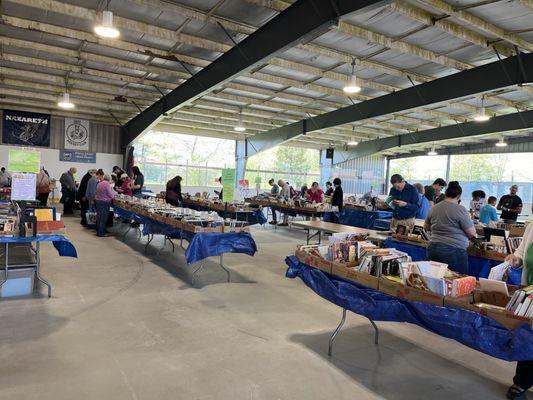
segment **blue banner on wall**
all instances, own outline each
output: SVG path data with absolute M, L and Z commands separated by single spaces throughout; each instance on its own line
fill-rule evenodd
M 60 154 L 59 157 L 60 161 L 63 161 L 77 163 L 96 163 L 96 152 L 90 152 L 70 150 L 60 150 Z
M 4 144 L 13 144 L 27 146 L 32 146 L 50 147 L 50 124 L 51 118 L 49 114 L 42 114 L 38 113 L 4 110 L 3 113 L 3 123 L 2 136 Z

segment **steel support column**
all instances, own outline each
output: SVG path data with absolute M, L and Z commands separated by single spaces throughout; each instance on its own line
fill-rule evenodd
M 267 60 L 279 53 L 296 45 L 307 41 L 325 32 L 334 24 L 338 22 L 339 17 L 357 11 L 365 12 L 377 7 L 388 4 L 392 0 L 361 0 L 357 1 L 345 0 L 298 0 L 286 9 L 192 77 L 125 124 L 126 132 L 124 143 L 130 143 L 139 135 L 149 129 L 162 119 L 165 115 L 176 111 L 179 107 L 189 103 L 235 77 L 263 64 Z
M 236 179 L 237 182 L 245 178 L 245 174 L 247 161 L 246 148 L 246 141 L 236 141 L 235 152 L 235 157 Z

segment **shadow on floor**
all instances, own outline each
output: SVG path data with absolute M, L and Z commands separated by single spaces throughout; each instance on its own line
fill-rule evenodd
M 226 272 L 219 266 L 219 257 L 211 257 L 203 261 L 204 267 L 197 274 L 193 284 L 193 272 L 201 265 L 199 263 L 188 266 L 185 258 L 185 250 L 188 243 L 183 241 L 184 249 L 180 247 L 180 239 L 173 240 L 174 244 L 174 253 L 172 250 L 172 245 L 167 241 L 163 250 L 159 252 L 163 245 L 163 237 L 160 235 L 155 235 L 153 241 L 146 247 L 148 239 L 144 237 L 139 238 L 138 230 L 131 229 L 125 237 L 124 243 L 132 249 L 149 258 L 151 262 L 167 271 L 169 274 L 181 280 L 184 284 L 179 289 L 188 289 L 192 288 L 199 289 L 214 284 L 227 283 L 227 277 Z M 242 275 L 236 272 L 226 260 L 225 267 L 230 271 L 232 284 L 253 284 L 258 282 L 249 280 Z M 119 223 L 115 223 L 114 227 L 109 230 L 117 240 L 123 240 L 123 235 L 127 228 L 125 224 Z M 244 257 L 250 257 L 246 255 L 241 255 Z
M 440 400 L 457 399 L 505 399 L 506 386 L 485 377 L 463 365 L 429 351 L 384 330 L 380 330 L 379 346 L 374 344 L 374 331 L 371 325 L 364 325 L 343 329 L 336 338 L 331 359 L 327 354 L 330 332 L 311 334 L 294 334 L 289 339 L 308 348 L 353 379 L 354 381 L 386 399 L 402 400 L 423 399 Z

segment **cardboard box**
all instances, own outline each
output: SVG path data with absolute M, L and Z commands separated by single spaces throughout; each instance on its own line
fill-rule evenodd
M 354 267 L 358 265 L 358 262 L 343 263 L 333 262 L 332 261 L 332 266 L 331 273 L 336 276 L 346 279 L 349 269 Z
M 523 226 L 511 225 L 509 228 L 509 237 L 523 237 L 525 232 L 525 226 Z
M 213 232 L 222 232 L 223 227 L 221 225 L 217 227 L 213 228 L 214 227 L 203 227 L 191 224 L 185 223 L 187 222 L 182 222 L 181 225 L 182 229 L 187 231 L 196 233 Z
M 402 298 L 404 297 L 403 292 L 405 289 L 405 285 L 402 284 L 384 277 L 379 277 L 378 290 L 382 292 L 390 295 L 395 297 Z
M 347 268 L 346 279 L 360 284 L 366 287 L 377 290 L 379 285 L 379 279 L 375 276 L 368 274 L 369 273 L 359 271 L 355 268 Z
M 322 258 L 311 254 L 303 250 L 297 249 L 295 254 L 299 260 L 301 262 L 326 272 L 331 273 L 332 271 L 332 263 Z
M 224 226 L 223 229 L 224 232 L 249 232 L 250 230 L 249 226 L 239 227 L 234 227 Z
M 411 287 L 405 286 L 401 294 L 406 299 L 411 301 L 415 301 L 438 306 L 444 306 L 444 297 L 432 292 Z

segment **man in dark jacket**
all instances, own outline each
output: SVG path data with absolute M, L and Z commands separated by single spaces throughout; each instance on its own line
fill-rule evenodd
M 96 173 L 96 169 L 90 169 L 82 178 L 79 185 L 76 198 L 80 202 L 81 218 L 81 222 L 80 222 L 82 226 L 87 226 L 87 222 L 86 215 L 89 208 L 89 203 L 86 197 L 87 186 L 89 181 Z
M 417 189 L 413 186 L 406 182 L 402 176 L 398 174 L 391 175 L 391 183 L 392 187 L 389 194 L 393 211 L 393 216 L 391 224 L 391 229 L 395 229 L 397 225 L 413 226 L 420 207 L 419 200 L 419 195 Z
M 76 185 L 74 176 L 77 172 L 76 168 L 72 167 L 66 172 L 62 174 L 60 178 L 62 198 L 61 197 L 61 202 L 64 206 L 63 215 L 73 214 L 76 192 Z

